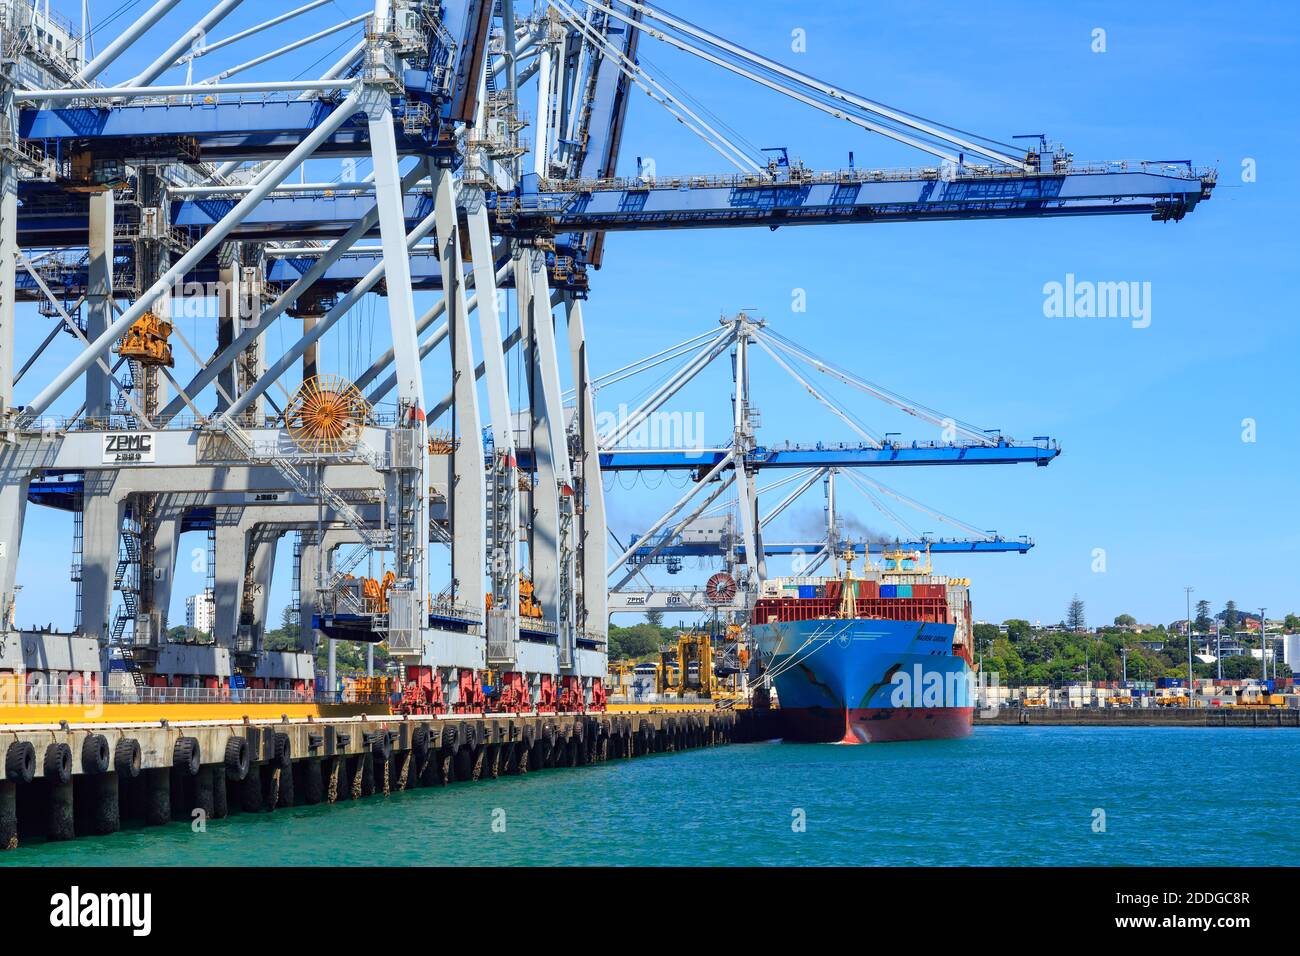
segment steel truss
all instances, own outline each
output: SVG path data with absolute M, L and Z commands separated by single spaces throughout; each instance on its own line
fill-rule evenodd
M 372 9 L 325 17 L 321 0 L 279 5 L 244 29 L 225 29 L 240 0 L 159 0 L 90 56 L 79 30 L 30 0 L 0 0 L 0 501 L 0 628 L 13 628 L 15 578 L 27 501 L 69 508 L 79 514 L 81 616 L 76 635 L 150 682 L 244 678 L 271 686 L 307 684 L 320 638 L 383 641 L 403 666 L 412 708 L 600 707 L 608 601 L 605 578 L 630 558 L 609 562 L 602 471 L 692 467 L 738 495 L 743 553 L 760 577 L 765 553 L 755 477 L 763 469 L 793 468 L 802 488 L 863 466 L 1051 461 L 1052 442 L 1015 443 L 954 421 L 955 439 L 906 445 L 876 434 L 826 398 L 819 377 L 837 381 L 933 424 L 936 413 L 807 355 L 801 347 L 746 319 L 651 358 L 687 364 L 636 416 L 652 415 L 695 372 L 729 349 L 737 355 L 732 438 L 691 463 L 671 450 L 621 448 L 635 421 L 598 436 L 587 350 L 587 268 L 601 263 L 606 230 L 1128 213 L 1178 220 L 1212 191 L 1214 173 L 1175 163 L 1078 165 L 1060 148 L 1015 149 L 887 106 L 782 66 L 640 0 L 554 0 L 525 18 L 512 0 L 376 0 Z M 874 134 L 917 147 L 940 165 L 908 170 L 815 171 L 760 153 L 637 58 L 641 40 L 659 41 Z M 391 344 L 354 383 L 371 405 L 330 452 L 304 452 L 285 428 L 295 375 L 320 376 L 323 336 L 356 322 L 356 306 L 383 292 Z M 753 344 L 862 439 L 857 447 L 763 447 L 753 434 L 747 383 Z M 639 88 L 737 167 L 734 176 L 616 177 L 630 95 Z M 214 643 L 182 649 L 165 640 L 177 535 L 197 527 L 213 534 Z M 301 638 L 296 651 L 269 652 L 263 642 L 276 542 L 295 532 Z M 169 317 L 192 283 L 217 283 L 216 348 L 205 357 Z M 13 354 L 19 301 L 33 302 L 55 325 L 21 365 Z M 344 48 L 317 77 L 290 76 L 293 52 Z M 673 532 L 717 502 L 714 489 L 702 504 L 685 501 L 652 530 Z M 378 598 L 349 591 L 361 567 L 393 573 Z M 446 343 L 451 381 L 433 383 L 420 363 Z M 370 175 L 321 181 L 319 168 L 363 159 Z M 173 349 L 194 359 L 198 371 L 183 381 L 172 372 Z M 524 369 L 524 388 L 512 392 L 506 364 L 512 353 Z M 429 581 L 445 547 L 447 585 L 435 594 Z M 277 354 L 268 331 L 286 331 L 285 315 L 299 321 Z M 74 357 L 57 368 L 51 347 L 76 341 Z M 417 313 L 414 293 L 441 290 L 433 308 Z M 285 23 L 296 33 L 279 47 L 264 40 Z M 512 695 L 484 699 L 504 674 Z

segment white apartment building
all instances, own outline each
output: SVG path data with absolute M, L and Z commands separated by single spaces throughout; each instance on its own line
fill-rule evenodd
M 215 603 L 213 597 L 210 593 L 205 592 L 200 594 L 192 595 L 186 598 L 186 622 L 187 626 L 201 632 L 211 634 L 215 621 Z

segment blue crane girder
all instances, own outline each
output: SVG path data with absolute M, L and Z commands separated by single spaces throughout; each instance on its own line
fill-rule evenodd
M 942 465 L 978 465 L 1028 463 L 1044 466 L 1060 454 L 1059 446 L 1051 439 L 1030 443 L 1000 442 L 996 444 L 923 442 L 888 444 L 881 448 L 853 444 L 797 446 L 778 448 L 757 447 L 745 457 L 750 471 L 766 469 L 791 469 Z M 726 448 L 605 451 L 600 454 L 601 471 L 656 471 L 689 470 L 704 472 L 716 466 L 729 452 Z M 519 467 L 531 469 L 531 449 L 524 448 L 517 451 Z
M 647 188 L 628 182 L 621 188 L 585 188 L 529 192 L 490 195 L 495 232 L 505 235 L 564 234 L 556 254 L 583 259 L 583 232 L 597 231 L 941 220 L 1144 214 L 1160 219 L 1180 219 L 1213 190 L 1214 175 L 1163 164 L 1158 170 L 1099 167 L 1059 175 L 989 174 L 949 181 L 916 172 L 914 178 L 870 180 L 870 173 L 854 172 L 852 181 L 835 182 L 836 174 L 803 174 L 826 181 L 765 184 L 740 177 L 673 180 Z M 232 240 L 327 240 L 341 235 L 373 207 L 373 198 L 365 193 L 276 194 L 261 202 L 231 233 Z M 20 245 L 74 245 L 83 240 L 88 225 L 85 196 L 65 193 L 62 203 L 50 195 L 50 187 L 42 185 L 32 190 L 39 201 L 29 201 L 24 189 L 18 219 Z M 197 235 L 214 226 L 238 203 L 233 196 L 178 198 L 171 203 L 172 224 Z M 430 214 L 433 197 L 417 189 L 404 198 L 408 229 Z
M 312 296 L 329 295 L 347 291 L 383 260 L 380 252 L 362 252 L 343 256 L 328 267 L 325 273 L 312 287 Z M 67 265 L 54 269 L 47 264 L 42 276 L 51 291 L 69 301 L 81 294 L 87 287 L 87 268 L 82 251 L 80 256 L 73 256 Z M 308 257 L 277 257 L 269 260 L 266 269 L 266 285 L 278 291 L 286 289 L 311 268 L 316 259 Z M 415 291 L 435 291 L 442 289 L 442 278 L 437 253 L 425 250 L 409 252 L 412 286 Z M 18 300 L 38 301 L 45 298 L 36 282 L 25 269 L 16 272 L 15 286 Z M 215 255 L 186 275 L 184 282 L 209 285 L 221 279 Z M 129 260 L 119 256 L 114 262 L 117 275 L 127 274 L 131 268 Z M 498 282 L 499 288 L 513 288 L 513 275 Z M 466 266 L 467 277 L 472 267 Z
M 866 553 L 879 554 L 887 550 L 924 551 L 928 550 L 932 553 L 1026 553 L 1035 546 L 1031 538 L 1023 536 L 1015 539 L 996 537 L 989 539 L 945 539 L 941 538 L 886 542 L 841 542 L 841 549 L 850 548 L 858 555 Z M 815 554 L 825 542 L 781 543 L 763 543 L 763 549 L 768 556 L 804 554 Z M 745 547 L 741 544 L 739 550 L 741 554 L 745 554 Z
M 851 548 L 858 556 L 866 553 L 879 554 L 887 550 L 924 551 L 928 550 L 932 553 L 1026 553 L 1035 545 L 1031 538 L 1025 537 L 1011 539 L 995 537 L 990 539 L 946 539 L 940 538 L 885 542 L 840 542 L 839 549 Z M 624 562 L 630 567 L 639 567 L 648 563 L 665 563 L 669 559 L 696 558 L 719 558 L 727 548 L 721 541 L 676 541 L 660 546 L 660 537 L 656 536 L 651 542 L 634 550 Z M 766 556 L 814 555 L 824 548 L 826 541 L 806 542 L 763 542 L 763 550 Z M 747 552 L 743 543 L 735 543 L 734 549 L 741 558 Z M 652 560 L 650 556 L 656 547 L 660 548 Z
M 182 103 L 178 97 L 162 102 L 130 103 L 106 106 L 27 107 L 19 111 L 18 126 L 21 138 L 41 145 L 48 155 L 61 156 L 70 144 L 133 154 L 133 142 L 182 138 L 194 141 L 205 161 L 276 159 L 289 153 L 334 110 L 336 103 L 330 99 L 228 94 L 224 100 L 212 95 Z M 400 117 L 407 101 L 431 100 L 429 74 L 421 70 L 408 70 L 405 74 L 406 98 L 394 98 L 398 150 L 402 152 L 429 153 L 437 139 L 437 129 L 413 134 L 404 130 Z M 370 146 L 365 112 L 356 112 L 317 149 L 315 155 L 366 152 Z M 178 153 L 173 159 L 181 162 L 185 157 Z
M 862 467 L 1033 463 L 1044 467 L 1061 452 L 1050 438 L 1030 443 L 999 442 L 995 445 L 920 442 L 891 444 L 879 449 L 864 445 L 794 446 L 787 448 L 755 448 L 746 459 L 749 468 L 805 469 L 819 467 Z M 723 449 L 688 450 L 604 451 L 600 455 L 602 471 L 651 471 L 692 470 L 702 474 L 718 463 L 727 452 Z M 71 510 L 82 487 L 82 476 L 70 473 L 32 481 L 27 498 L 34 503 Z M 517 449 L 517 465 L 524 470 L 532 468 L 531 449 Z M 484 462 L 489 465 L 492 460 L 490 451 Z M 193 516 L 186 521 L 200 520 Z
M 632 180 L 612 183 L 539 184 L 527 176 L 519 196 L 495 196 L 494 207 L 503 229 L 569 231 L 662 229 L 795 224 L 1051 217 L 1085 215 L 1148 214 L 1159 220 L 1179 220 L 1210 194 L 1216 179 L 1213 171 L 1197 171 L 1175 164 L 1114 164 L 1050 174 L 998 172 L 944 178 L 939 170 L 818 173 L 795 171 L 787 180 L 769 183 L 756 176 L 680 178 L 645 184 Z

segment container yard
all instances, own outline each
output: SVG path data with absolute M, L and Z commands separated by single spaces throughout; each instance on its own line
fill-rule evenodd
M 1150 681 L 1107 681 L 1085 682 L 1059 687 L 1049 686 L 997 687 L 983 688 L 983 699 L 987 709 L 979 716 L 994 722 L 1030 723 L 1036 720 L 1068 722 L 1073 714 L 1085 722 L 1095 720 L 1098 712 L 1118 722 L 1176 723 L 1186 721 L 1211 724 L 1221 721 L 1226 726 L 1300 726 L 1300 692 L 1293 677 L 1262 680 L 1234 680 L 1161 678 Z M 1263 715 L 1262 721 L 1241 714 Z M 1235 715 L 1224 721 L 1222 715 L 1230 713 Z
M 703 760 L 719 745 L 774 740 L 848 743 L 965 738 L 982 723 L 1038 724 L 1149 719 L 1219 726 L 1300 726 L 1300 698 L 1291 682 L 980 687 L 970 628 L 979 579 L 935 570 L 946 556 L 1028 554 L 1035 541 L 960 520 L 874 477 L 878 468 L 1032 465 L 1006 480 L 1038 480 L 1062 452 L 1056 438 L 986 427 L 874 383 L 744 307 L 702 318 L 698 333 L 615 369 L 594 369 L 590 347 L 654 316 L 603 304 L 597 269 L 629 249 L 610 240 L 634 232 L 670 247 L 688 230 L 712 229 L 721 248 L 741 229 L 788 233 L 911 224 L 1058 220 L 1063 235 L 1082 217 L 1177 225 L 1212 197 L 1219 173 L 1183 160 L 1084 161 L 1044 133 L 995 141 L 829 83 L 641 0 L 391 0 L 253 4 L 232 0 L 165 0 L 102 11 L 46 0 L 0 0 L 0 752 L 0 850 L 29 850 L 133 828 L 282 810 L 686 751 Z M 807 165 L 785 147 L 757 147 L 712 115 L 650 61 L 666 53 L 907 153 L 906 166 Z M 626 144 L 629 101 L 648 98 L 718 159 L 721 170 L 658 171 Z M 646 441 L 643 428 L 729 362 L 708 442 Z M 763 432 L 756 382 L 760 366 L 781 382 L 771 406 L 798 395 L 851 440 L 827 440 L 812 415 L 803 434 Z M 613 527 L 615 478 L 668 477 L 673 506 Z M 613 618 L 670 612 L 692 619 L 634 655 L 611 653 Z M 56 554 L 76 606 L 54 608 L 28 569 Z M 641 391 L 612 427 L 600 424 L 609 390 L 634 380 Z M 960 689 L 960 699 L 920 702 L 922 671 Z M 772 530 L 811 501 L 819 520 L 790 538 Z M 893 701 L 891 679 L 916 668 L 918 702 Z M 37 513 L 66 522 L 66 540 L 24 530 Z M 900 529 L 869 534 L 856 517 L 875 508 Z M 182 627 L 175 616 L 191 574 L 203 579 Z M 598 778 L 595 770 L 561 777 L 582 798 Z M 888 379 L 927 388 L 927 372 L 891 369 Z M 874 415 L 918 423 L 908 437 Z M 952 530 L 923 532 L 913 511 Z M 677 586 L 688 561 L 703 573 Z

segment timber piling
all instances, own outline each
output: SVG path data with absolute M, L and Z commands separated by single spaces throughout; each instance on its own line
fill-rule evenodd
M 744 720 L 735 712 L 703 710 L 690 712 L 346 717 L 330 718 L 103 724 L 0 726 L 0 751 L 5 757 L 5 777 L 0 783 L 0 850 L 17 848 L 21 841 L 57 841 L 116 832 L 126 820 L 154 826 L 169 822 L 217 819 L 240 813 L 265 813 L 298 805 L 328 804 L 420 788 L 481 781 L 556 767 L 569 767 L 734 742 Z

